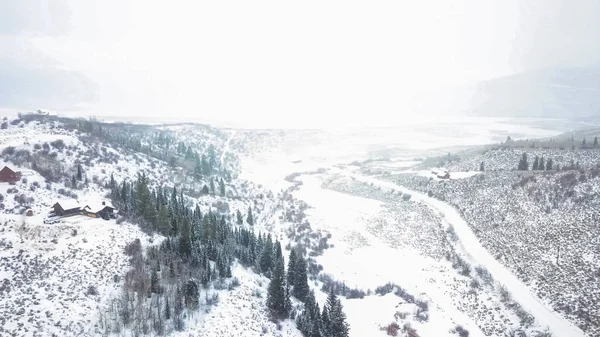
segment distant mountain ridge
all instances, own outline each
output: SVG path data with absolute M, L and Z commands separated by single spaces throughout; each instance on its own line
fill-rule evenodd
M 462 107 L 462 111 L 469 115 L 493 117 L 558 118 L 576 120 L 600 119 L 600 67 L 579 67 L 577 68 L 550 68 L 498 78 L 482 82 L 468 88 L 470 98 L 466 101 L 466 105 Z

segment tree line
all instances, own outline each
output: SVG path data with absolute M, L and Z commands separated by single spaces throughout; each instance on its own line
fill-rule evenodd
M 118 184 L 112 179 L 109 187 L 111 199 L 123 217 L 139 224 L 140 228 L 147 233 L 159 233 L 167 237 L 160 245 L 148 247 L 146 254 L 142 254 L 139 240 L 129 245 L 125 251 L 132 256 L 131 268 L 125 277 L 125 284 L 121 297 L 115 300 L 110 310 L 102 315 L 102 325 L 107 333 L 130 329 L 141 334 L 155 333 L 164 334 L 172 330 L 182 331 L 185 327 L 184 317 L 191 314 L 201 307 L 213 304 L 217 299 L 205 293 L 205 299 L 201 302 L 201 288 L 209 289 L 211 285 L 222 284 L 228 280 L 229 286 L 233 286 L 232 271 L 235 261 L 270 278 L 266 304 L 274 319 L 295 318 L 299 329 L 308 337 L 344 337 L 348 335 L 348 328 L 342 306 L 335 293 L 331 292 L 327 303 L 321 312 L 308 285 L 307 260 L 293 249 L 290 253 L 287 274 L 284 265 L 284 260 L 280 242 L 267 235 L 239 226 L 235 226 L 224 216 L 211 211 L 203 213 L 198 206 L 190 207 L 181 191 L 159 187 L 151 190 L 148 178 L 140 173 L 135 181 Z M 291 308 L 292 297 L 305 304 L 298 314 Z M 250 208 L 245 222 L 254 225 L 254 219 Z M 239 210 L 235 219 L 238 224 L 243 219 Z

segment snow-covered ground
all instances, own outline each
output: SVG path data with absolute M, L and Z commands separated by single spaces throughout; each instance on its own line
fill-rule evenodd
M 108 300 L 117 293 L 120 285 L 119 279 L 129 268 L 128 258 L 124 253 L 124 246 L 138 237 L 144 244 L 148 244 L 150 238 L 139 230 L 137 226 L 125 224 L 118 225 L 111 221 L 78 216 L 63 220 L 60 224 L 47 225 L 42 223 L 43 216 L 39 215 L 31 217 L 9 216 L 4 215 L 1 227 L 0 276 L 3 294 L 0 298 L 0 335 L 35 336 L 49 336 L 53 334 L 59 336 L 85 336 L 96 335 L 95 327 L 101 308 L 106 305 Z M 97 293 L 90 290 L 93 286 Z
M 228 217 L 251 206 L 257 221 L 256 230 L 268 230 L 287 247 L 302 234 L 299 226 L 312 228 L 309 237 L 302 237 L 302 242 L 333 244 L 320 253 L 311 255 L 310 260 L 324 267 L 324 272 L 352 287 L 372 290 L 392 281 L 428 305 L 427 318 L 419 317 L 419 306 L 391 293 L 383 296 L 372 294 L 360 299 L 342 299 L 353 337 L 386 335 L 385 327 L 394 322 L 403 327 L 406 322 L 421 336 L 455 336 L 458 324 L 470 331 L 469 336 L 502 335 L 500 331 L 519 327 L 519 319 L 501 299 L 496 288 L 479 284 L 484 281 L 478 275 L 461 275 L 447 258 L 457 255 L 465 256 L 472 265 L 484 265 L 538 321 L 528 332 L 548 326 L 559 336 L 580 336 L 581 332 L 550 312 L 507 270 L 483 249 L 462 219 L 431 198 L 404 199 L 399 186 L 383 186 L 381 180 L 371 181 L 374 185 L 360 184 L 366 177 L 356 173 L 341 175 L 352 168 L 358 171 L 367 160 L 380 170 L 409 168 L 423 161 L 418 158 L 427 153 L 443 153 L 441 149 L 497 141 L 512 133 L 530 136 L 547 136 L 554 132 L 523 126 L 511 126 L 499 121 L 484 122 L 470 123 L 469 137 L 456 137 L 459 122 L 433 128 L 426 125 L 387 129 L 339 131 L 218 130 L 196 125 L 159 126 L 149 132 L 170 131 L 180 141 L 204 151 L 213 147 L 222 168 L 241 178 L 228 182 L 228 196 L 198 195 L 187 198 L 206 212 L 210 206 Z M 44 217 L 55 200 L 73 191 L 81 199 L 104 197 L 111 173 L 118 182 L 144 172 L 159 186 L 183 186 L 189 193 L 200 189 L 207 181 L 196 182 L 184 170 L 149 155 L 86 138 L 83 132 L 62 129 L 59 124 L 32 123 L 11 126 L 0 132 L 0 145 L 14 147 L 14 153 L 2 153 L 5 158 L 21 160 L 21 169 L 27 179 L 14 185 L 0 184 L 5 214 L 0 214 L 0 295 L 0 305 L 1 335 L 43 336 L 50 332 L 60 336 L 99 334 L 98 313 L 119 290 L 119 278 L 128 268 L 128 259 L 122 248 L 137 237 L 145 244 L 156 244 L 161 238 L 149 238 L 135 226 L 77 216 L 53 225 L 42 224 Z M 269 321 L 264 304 L 268 279 L 237 266 L 233 272 L 241 284 L 229 290 L 207 290 L 219 293 L 219 303 L 188 317 L 185 331 L 176 336 L 300 336 L 293 322 L 285 321 L 278 325 Z M 31 168 L 31 161 L 48 157 L 59 163 L 64 176 L 50 184 Z M 452 168 L 451 179 L 467 180 L 480 173 L 470 166 Z M 70 178 L 76 171 L 77 164 L 82 164 L 86 183 L 71 191 Z M 320 281 L 313 282 L 321 307 L 325 299 Z M 458 243 L 451 241 L 450 224 L 459 238 Z M 34 217 L 20 215 L 25 208 L 32 208 Z M 65 146 L 47 145 L 60 140 Z M 93 284 L 99 295 L 89 290 Z
M 465 252 L 472 263 L 485 267 L 500 284 L 504 285 L 524 309 L 531 313 L 542 326 L 547 326 L 552 333 L 558 336 L 584 336 L 583 332 L 573 324 L 547 306 L 538 298 L 504 266 L 497 261 L 481 244 L 471 229 L 455 208 L 441 201 L 415 191 L 410 190 L 399 185 L 369 177 L 352 175 L 356 178 L 389 189 L 394 189 L 411 195 L 413 200 L 417 202 L 423 202 L 441 213 L 447 223 L 453 227 Z

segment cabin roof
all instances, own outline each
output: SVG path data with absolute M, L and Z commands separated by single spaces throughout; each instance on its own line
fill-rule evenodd
M 66 200 L 62 200 L 57 202 L 56 204 L 57 204 L 64 210 L 69 210 L 79 208 L 81 207 L 78 201 L 74 199 L 68 199 Z
M 114 209 L 114 207 L 110 202 L 106 201 L 94 201 L 92 202 L 88 202 L 84 208 L 88 210 L 89 212 L 96 213 L 108 207 Z

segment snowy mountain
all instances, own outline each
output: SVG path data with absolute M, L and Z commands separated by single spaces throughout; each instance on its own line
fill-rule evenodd
M 500 117 L 537 118 L 552 118 L 567 119 L 575 121 L 596 120 L 600 115 L 600 67 L 581 67 L 579 68 L 548 68 L 489 80 L 456 88 L 451 88 L 429 91 L 415 96 L 413 104 L 417 110 L 428 113 L 435 112 L 441 112 L 452 115 L 463 114 L 474 116 Z

